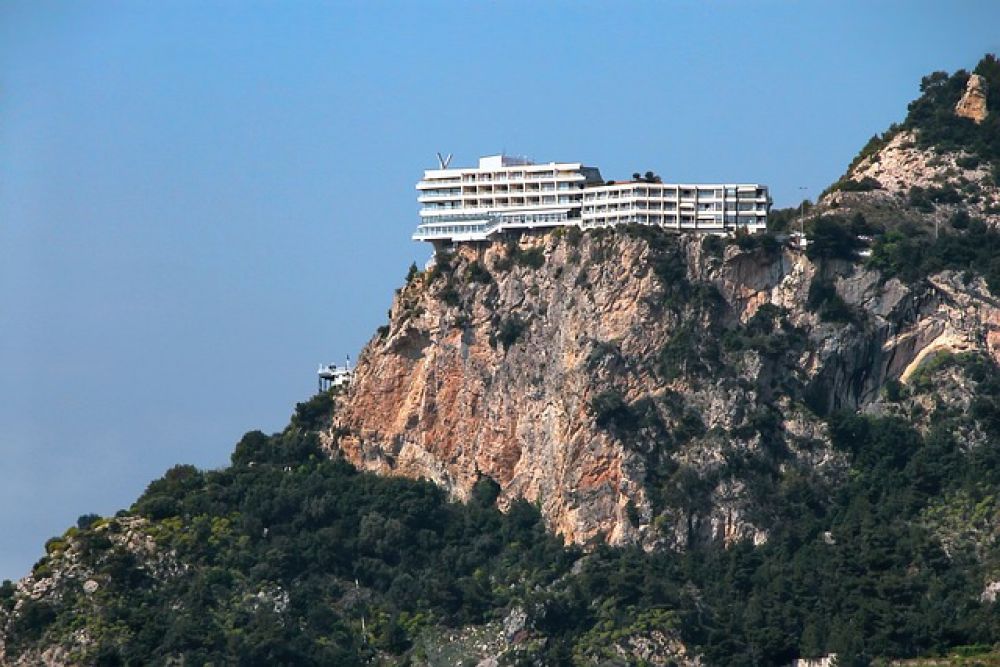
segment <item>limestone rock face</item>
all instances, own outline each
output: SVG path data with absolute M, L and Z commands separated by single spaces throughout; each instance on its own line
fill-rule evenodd
M 611 543 L 634 541 L 636 529 L 626 518 L 628 501 L 645 506 L 641 463 L 608 433 L 595 427 L 588 407 L 592 398 L 614 384 L 626 397 L 647 391 L 651 367 L 593 368 L 588 359 L 600 345 L 615 345 L 627 359 L 648 359 L 668 335 L 668 322 L 656 321 L 647 301 L 655 298 L 660 288 L 646 261 L 643 243 L 619 244 L 608 261 L 590 262 L 591 244 L 546 243 L 540 238 L 547 265 L 539 270 L 514 265 L 505 274 L 496 269 L 506 250 L 499 244 L 481 251 L 482 261 L 495 275 L 491 284 L 469 283 L 459 286 L 462 304 L 453 306 L 442 300 L 440 288 L 423 277 L 406 287 L 394 302 L 388 334 L 370 341 L 359 359 L 350 393 L 336 414 L 335 429 L 345 432 L 336 445 L 357 466 L 378 472 L 428 478 L 464 499 L 481 474 L 497 480 L 503 489 L 502 502 L 522 497 L 539 502 L 554 528 L 571 540 L 583 542 L 603 532 Z M 477 252 L 464 247 L 453 271 L 459 281 Z M 516 340 L 497 339 L 505 330 L 509 335 L 523 327 Z
M 924 220 L 944 223 L 959 209 L 966 210 L 972 216 L 994 226 L 1000 226 L 1000 188 L 994 182 L 989 163 L 971 158 L 967 153 L 960 151 L 943 153 L 920 147 L 912 130 L 899 131 L 879 150 L 861 160 L 846 174 L 846 178 L 859 182 L 868 179 L 878 183 L 879 187 L 870 191 L 856 192 L 836 190 L 821 198 L 817 212 L 848 213 L 859 210 L 871 221 L 895 224 L 902 220 Z M 922 213 L 915 210 L 909 200 L 910 190 L 915 187 L 926 190 L 952 188 L 962 195 L 962 204 L 936 204 L 932 212 Z
M 955 110 L 956 115 L 971 119 L 978 124 L 985 120 L 988 114 L 986 89 L 987 83 L 984 77 L 973 73 L 968 80 L 965 92 L 957 104 Z
M 983 350 L 1000 361 L 1000 309 L 982 282 L 945 272 L 918 286 L 909 286 L 848 263 L 817 266 L 792 249 L 708 248 L 699 238 L 620 231 L 610 233 L 527 235 L 514 250 L 503 243 L 462 247 L 443 267 L 419 274 L 397 293 L 388 324 L 362 351 L 349 392 L 340 398 L 326 446 L 364 470 L 433 480 L 458 498 L 465 498 L 482 475 L 499 482 L 501 508 L 521 497 L 539 506 L 549 526 L 571 542 L 641 543 L 646 548 L 685 548 L 696 543 L 765 542 L 768 535 L 767 491 L 746 470 L 760 464 L 779 476 L 795 470 L 831 487 L 844 475 L 844 460 L 830 445 L 822 415 L 831 410 L 876 404 L 886 380 L 904 378 L 929 350 Z M 822 322 L 807 306 L 812 282 L 826 280 L 858 315 L 855 324 Z

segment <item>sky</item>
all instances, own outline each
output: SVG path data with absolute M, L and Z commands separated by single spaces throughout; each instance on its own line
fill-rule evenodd
M 867 139 L 903 117 L 923 74 L 972 67 L 985 52 L 1000 52 L 1000 2 L 961 2 L 502 2 L 79 2 L 0 1 L 0 579 L 22 577 L 44 552 L 43 545 L 87 513 L 114 514 L 173 464 L 221 467 L 244 431 L 280 431 L 296 404 L 315 392 L 317 365 L 356 355 L 379 325 L 412 260 L 423 264 L 430 250 L 408 239 L 417 219 L 414 184 L 440 151 L 455 154 L 453 166 L 472 165 L 480 154 L 504 153 L 599 166 L 607 179 L 653 170 L 668 180 L 766 182 L 777 206 L 795 205 L 835 180 Z

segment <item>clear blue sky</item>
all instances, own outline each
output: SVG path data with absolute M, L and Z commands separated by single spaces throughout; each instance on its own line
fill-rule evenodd
M 455 153 L 457 165 L 500 150 L 542 159 L 579 160 L 599 166 L 607 179 L 652 169 L 667 179 L 759 181 L 770 184 L 777 205 L 795 204 L 804 185 L 812 197 L 835 178 L 868 137 L 902 117 L 923 73 L 972 67 L 984 52 L 1000 50 L 1000 2 L 654 2 L 358 3 L 264 2 L 0 2 L 0 579 L 21 577 L 41 554 L 43 542 L 89 512 L 108 514 L 128 505 L 150 480 L 178 461 L 220 467 L 244 430 L 281 428 L 295 403 L 313 393 L 316 364 L 354 355 L 386 317 L 386 309 L 410 262 L 429 254 L 408 238 L 416 219 L 414 183 L 438 150 Z

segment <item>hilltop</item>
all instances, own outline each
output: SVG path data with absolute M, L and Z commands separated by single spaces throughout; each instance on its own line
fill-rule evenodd
M 809 213 L 805 251 L 772 234 L 696 237 L 648 227 L 525 233 L 444 253 L 424 272 L 412 267 L 393 302 L 388 321 L 365 346 L 349 389 L 324 392 L 300 404 L 280 434 L 247 433 L 236 446 L 229 467 L 211 471 L 176 465 L 116 517 L 81 516 L 76 526 L 49 540 L 30 576 L 0 585 L 0 664 L 19 664 L 778 665 L 837 652 L 842 665 L 941 655 L 953 664 L 987 655 L 999 641 L 995 604 L 1000 585 L 1000 263 L 1000 235 L 994 215 L 999 83 L 995 58 L 986 57 L 975 73 L 931 74 L 903 124 L 875 140 Z M 926 194 L 950 186 L 955 195 Z
M 873 224 L 895 226 L 906 223 L 931 225 L 945 223 L 961 211 L 994 227 L 1000 224 L 1000 63 L 994 55 L 986 55 L 971 73 L 963 69 L 954 73 L 936 72 L 922 78 L 920 97 L 911 103 L 905 120 L 872 137 L 852 162 L 845 174 L 824 193 L 819 202 L 821 211 L 860 212 Z

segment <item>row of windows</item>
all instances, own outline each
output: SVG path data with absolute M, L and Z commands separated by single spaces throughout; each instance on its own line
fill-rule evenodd
M 606 216 L 583 220 L 583 227 L 604 226 L 633 223 L 663 225 L 678 225 L 678 216 L 634 215 L 622 215 L 620 216 Z M 726 220 L 724 225 L 721 218 L 707 219 L 700 218 L 696 220 L 690 216 L 681 216 L 680 226 L 724 228 L 726 225 L 731 226 L 735 225 L 756 227 L 765 225 L 764 220 L 748 217 L 741 217 L 737 220 L 730 219 Z
M 462 209 L 482 209 L 560 204 L 572 205 L 579 204 L 579 198 L 563 195 L 559 196 L 551 195 L 550 196 L 518 197 L 459 201 L 431 202 L 423 204 L 423 210 Z
M 583 205 L 581 210 L 585 213 L 598 213 L 608 211 L 631 211 L 638 210 L 643 211 L 648 210 L 659 211 L 657 210 L 672 211 L 677 210 L 677 205 L 669 202 L 636 202 L 634 203 L 587 205 Z M 741 212 L 755 212 L 766 215 L 766 208 L 763 204 L 756 207 L 752 205 L 745 206 L 741 205 L 738 210 Z M 721 205 L 715 204 L 698 205 L 698 212 L 723 212 Z M 725 213 L 735 213 L 737 209 L 732 207 L 726 207 Z M 694 210 L 689 207 L 683 207 L 687 210 Z
M 669 188 L 664 190 L 648 191 L 641 189 L 627 189 L 592 192 L 584 190 L 584 199 L 590 201 L 597 201 L 610 199 L 643 198 L 678 199 L 678 189 Z M 767 198 L 766 191 L 760 190 L 754 192 L 739 192 L 739 199 L 748 200 Z M 698 190 L 697 199 L 724 199 L 720 191 L 704 191 Z M 679 195 L 681 199 L 695 199 L 695 193 L 691 190 L 680 190 Z M 727 192 L 725 200 L 737 200 L 736 194 Z
M 484 225 L 451 225 L 440 227 L 424 227 L 418 228 L 416 235 L 425 236 L 434 236 L 444 234 L 460 234 L 481 233 L 485 227 Z
M 565 221 L 568 217 L 566 213 L 547 213 L 543 214 L 525 214 L 504 216 L 502 221 L 513 224 L 523 224 L 546 223 Z
M 474 174 L 465 174 L 461 177 L 463 182 L 499 181 L 520 180 L 548 179 L 574 177 L 580 176 L 579 172 L 573 171 L 566 171 L 547 170 L 543 171 L 531 171 L 525 172 L 521 171 L 501 172 L 482 172 Z
M 497 184 L 469 186 L 470 185 L 463 186 L 463 192 L 467 194 L 479 192 L 514 192 L 548 190 L 583 190 L 582 186 L 571 183 L 551 181 L 542 181 L 537 183 Z
M 433 236 L 453 234 L 463 234 L 482 233 L 491 225 L 481 224 L 468 224 L 464 225 L 422 225 L 417 229 L 416 236 Z M 502 219 L 503 223 L 512 225 L 517 224 L 547 224 L 563 222 L 568 220 L 567 213 L 548 213 L 546 214 L 529 214 L 506 216 Z
M 661 215 L 657 214 L 639 214 L 631 212 L 625 212 L 617 213 L 611 212 L 606 214 L 588 215 L 583 218 L 589 222 L 599 222 L 603 220 L 627 220 L 676 222 L 678 218 L 676 214 Z M 710 217 L 698 217 L 698 221 L 709 222 L 721 222 L 724 217 L 727 222 L 734 222 L 750 224 L 764 223 L 764 217 L 749 216 L 723 216 L 717 214 Z M 681 215 L 681 221 L 691 221 L 695 217 L 690 215 Z
M 436 196 L 457 196 L 461 194 L 461 188 L 440 188 L 436 189 L 432 189 L 420 191 L 420 196 L 425 196 L 429 197 Z

